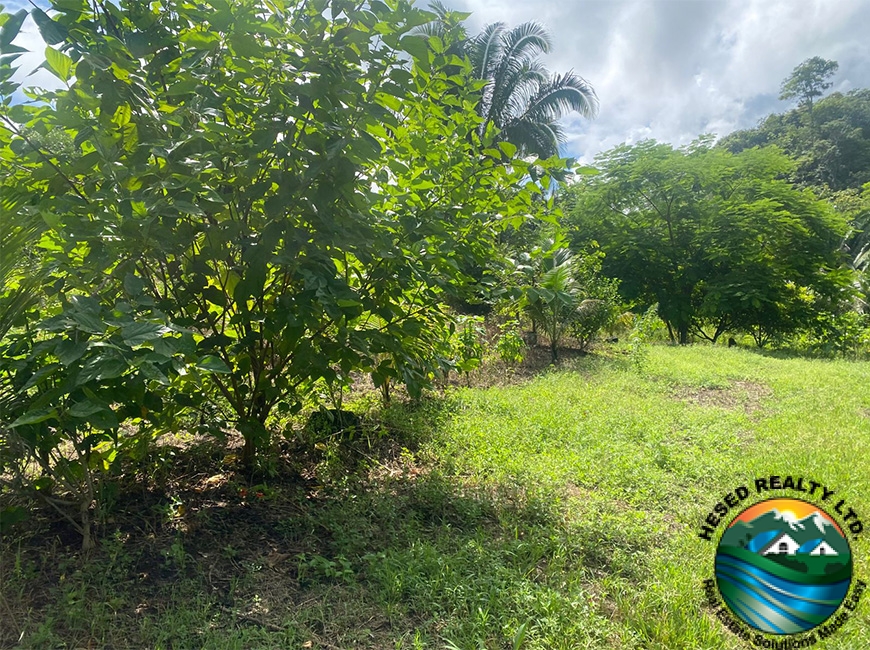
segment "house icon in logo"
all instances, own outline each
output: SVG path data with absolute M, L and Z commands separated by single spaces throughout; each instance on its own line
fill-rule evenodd
M 761 552 L 762 555 L 785 555 L 792 556 L 796 554 L 801 547 L 791 536 L 783 532 L 773 539 Z
M 765 556 L 776 555 L 782 555 L 793 556 L 797 554 L 808 554 L 814 556 L 838 556 L 837 551 L 825 541 L 820 539 L 815 539 L 800 545 L 787 532 L 782 532 L 771 540 L 766 546 L 761 549 L 760 554 Z
M 810 555 L 816 556 L 823 555 L 835 556 L 839 554 L 826 542 L 822 540 L 811 552 L 810 550 Z

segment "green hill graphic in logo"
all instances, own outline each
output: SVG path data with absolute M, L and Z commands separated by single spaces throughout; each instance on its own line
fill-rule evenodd
M 782 635 L 802 633 L 819 626 L 835 612 L 847 595 L 852 579 L 852 557 L 849 545 L 838 525 L 826 512 L 814 505 L 798 499 L 771 499 L 750 507 L 737 516 L 723 535 L 718 545 L 715 563 L 716 578 L 719 591 L 726 604 L 735 615 L 749 625 L 763 632 Z

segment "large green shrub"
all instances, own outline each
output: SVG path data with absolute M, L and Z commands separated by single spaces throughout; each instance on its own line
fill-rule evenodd
M 527 218 L 548 202 L 532 203 L 536 179 L 564 163 L 517 160 L 515 146 L 496 140 L 492 127 L 480 135 L 476 111 L 481 85 L 472 79 L 469 65 L 448 53 L 443 41 L 408 34 L 433 16 L 402 0 L 359 4 L 343 0 L 279 3 L 260 1 L 104 5 L 66 0 L 52 5 L 51 17 L 36 8 L 32 13 L 48 46 L 46 66 L 66 85 L 60 91 L 36 92 L 33 104 L 12 103 L 15 38 L 24 14 L 5 18 L 0 75 L 0 156 L 6 163 L 3 182 L 25 195 L 9 212 L 10 221 L 40 220 L 45 231 L 30 249 L 37 267 L 59 281 L 49 312 L 64 315 L 74 295 L 95 296 L 101 332 L 113 336 L 109 315 L 121 298 L 146 307 L 150 325 L 186 332 L 183 366 L 199 369 L 184 386 L 198 395 L 219 395 L 232 412 L 232 425 L 245 437 L 244 458 L 249 465 L 269 443 L 270 419 L 275 412 L 295 412 L 318 386 L 344 381 L 353 371 L 368 372 L 379 385 L 400 380 L 417 396 L 440 369 L 450 319 L 443 303 L 469 280 L 464 271 L 493 256 L 496 233 Z M 121 377 L 134 372 L 136 357 L 122 353 L 115 361 Z M 51 301 L 43 301 L 27 324 L 43 319 Z M 182 369 L 174 363 L 159 371 L 170 381 Z M 65 133 L 64 147 L 54 146 L 52 133 Z M 2 286 L 3 298 L 11 298 L 14 286 Z

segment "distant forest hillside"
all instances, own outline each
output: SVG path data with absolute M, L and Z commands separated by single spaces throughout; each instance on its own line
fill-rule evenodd
M 857 89 L 846 94 L 834 93 L 813 104 L 804 104 L 786 113 L 769 115 L 755 128 L 735 132 L 721 139 L 720 145 L 734 153 L 756 146 L 778 145 L 799 163 L 792 179 L 796 184 L 837 191 L 860 188 L 870 181 L 870 89 Z

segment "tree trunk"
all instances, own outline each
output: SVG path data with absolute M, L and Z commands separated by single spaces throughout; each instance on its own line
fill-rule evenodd
M 260 393 L 253 397 L 254 405 L 251 411 L 251 416 L 244 419 L 239 423 L 239 428 L 244 438 L 245 443 L 243 448 L 242 459 L 244 466 L 249 469 L 253 468 L 258 449 L 268 447 L 270 436 L 265 424 L 269 416 L 271 409 L 267 404 L 264 393 Z
M 256 458 L 256 445 L 253 436 L 249 435 L 245 437 L 242 455 L 242 464 L 247 468 L 251 468 L 253 465 Z
M 720 336 L 725 333 L 730 325 L 727 318 L 722 318 L 717 325 L 717 328 L 712 340 L 713 344 L 715 344 Z
M 91 525 L 89 507 L 90 509 L 90 499 L 82 502 L 80 508 L 80 515 L 82 530 L 82 552 L 86 553 L 93 549 L 94 544 L 91 532 Z

